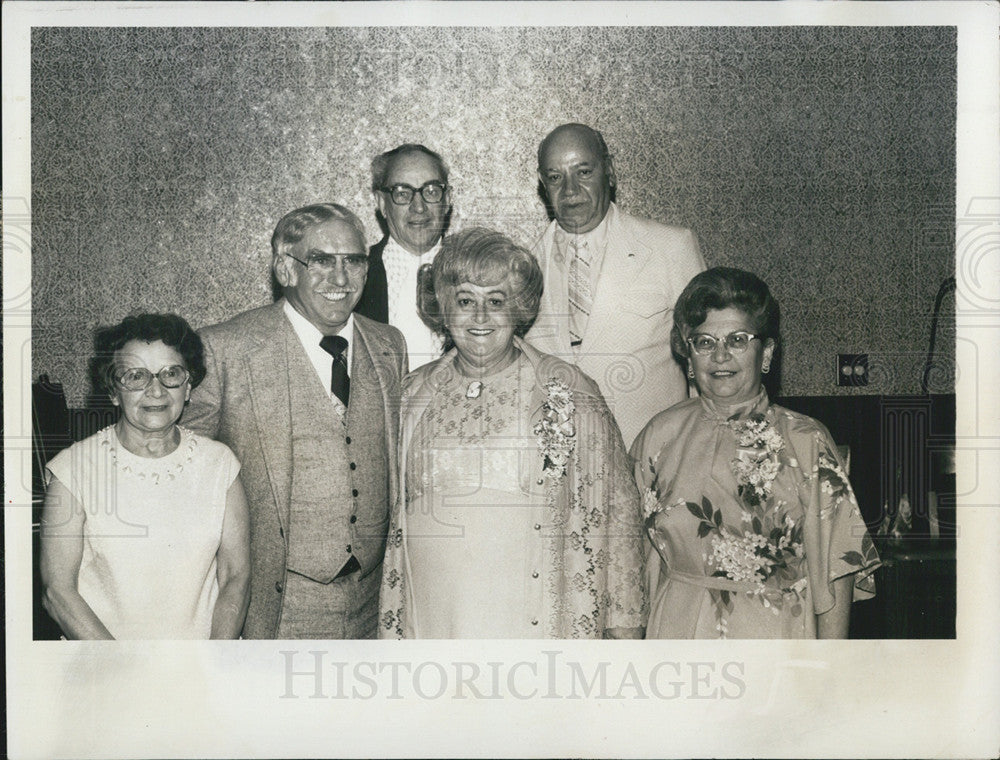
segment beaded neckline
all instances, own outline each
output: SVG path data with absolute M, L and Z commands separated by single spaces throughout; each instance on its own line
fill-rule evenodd
M 98 432 L 99 446 L 105 447 L 116 471 L 121 474 L 138 479 L 154 486 L 175 480 L 185 468 L 194 458 L 198 443 L 197 437 L 193 433 L 182 426 L 178 426 L 181 438 L 177 448 L 166 456 L 154 458 L 141 457 L 127 450 L 120 442 L 114 424 Z

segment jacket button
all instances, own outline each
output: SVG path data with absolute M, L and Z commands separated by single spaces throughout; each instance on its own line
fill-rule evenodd
M 352 495 L 353 497 L 357 497 L 359 493 L 358 489 L 352 489 Z
M 544 481 L 543 478 L 540 478 L 536 481 L 537 485 L 543 485 Z
M 347 553 L 351 553 L 352 549 L 351 545 L 347 545 L 346 547 L 346 551 Z
M 283 589 L 283 584 L 279 581 L 278 580 L 275 584 L 275 588 L 276 592 L 281 593 L 282 593 Z
M 357 467 L 355 462 L 351 462 L 349 465 L 349 466 L 352 471 L 357 469 L 355 468 Z
M 352 515 L 351 514 L 349 522 L 353 524 L 357 522 L 357 515 Z
M 346 436 L 345 439 L 345 443 L 347 444 L 351 444 L 351 438 L 350 436 Z
M 536 618 L 537 619 L 532 619 L 531 624 L 534 626 L 538 625 L 538 619 Z
M 540 530 L 541 526 L 539 523 L 535 523 L 533 527 L 536 531 Z
M 540 576 L 539 575 L 538 571 L 534 571 L 531 573 L 531 577 L 535 579 L 536 579 Z

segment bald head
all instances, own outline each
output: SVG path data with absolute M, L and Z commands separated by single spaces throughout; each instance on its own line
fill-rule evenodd
M 539 144 L 537 155 L 538 165 L 541 169 L 544 154 L 548 146 L 562 138 L 571 137 L 588 142 L 595 153 L 610 163 L 611 156 L 602 134 L 598 131 L 586 125 L 579 123 L 566 123 L 555 128 Z
M 610 153 L 601 133 L 583 124 L 569 123 L 557 127 L 544 138 L 538 147 L 538 175 L 558 224 L 568 232 L 578 234 L 588 232 L 598 226 L 606 214 L 611 202 L 611 193 L 616 181 Z

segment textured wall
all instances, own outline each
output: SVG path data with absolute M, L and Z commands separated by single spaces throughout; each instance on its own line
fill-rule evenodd
M 443 153 L 452 167 L 455 229 L 477 222 L 499 228 L 528 245 L 546 223 L 533 168 L 538 139 L 559 122 L 581 120 L 602 129 L 616 158 L 619 204 L 629 212 L 696 229 L 707 261 L 754 269 L 770 283 L 783 308 L 783 393 L 799 395 L 836 394 L 833 365 L 836 352 L 870 352 L 873 393 L 918 393 L 935 291 L 954 268 L 955 32 L 951 27 L 803 28 L 672 28 L 34 29 L 32 38 L 33 368 L 65 383 L 71 404 L 82 404 L 87 391 L 85 370 L 91 329 L 137 310 L 175 310 L 199 327 L 269 301 L 268 240 L 277 218 L 298 205 L 321 200 L 339 201 L 360 211 L 374 241 L 377 235 L 367 169 L 371 156 L 402 141 L 421 141 Z M 951 390 L 946 371 L 935 378 L 935 391 Z M 953 331 L 945 329 L 946 364 Z

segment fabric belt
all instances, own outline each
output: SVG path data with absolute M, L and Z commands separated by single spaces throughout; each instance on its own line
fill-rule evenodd
M 740 592 L 755 592 L 758 588 L 757 583 L 746 581 L 735 581 L 722 577 L 690 574 L 678 571 L 668 571 L 668 579 L 690 584 L 708 589 L 726 590 Z

